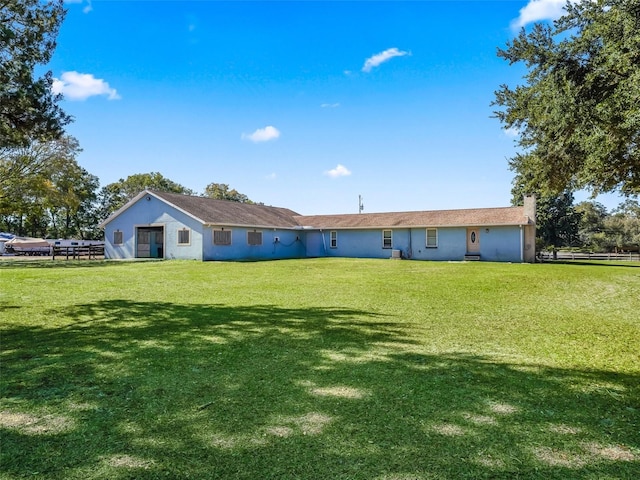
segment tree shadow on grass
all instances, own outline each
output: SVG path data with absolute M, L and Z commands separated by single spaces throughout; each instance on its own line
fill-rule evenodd
M 64 328 L 14 328 L 3 332 L 0 425 L 3 446 L 0 471 L 13 478 L 246 478 L 341 478 L 360 479 L 499 478 L 635 478 L 640 468 L 640 376 L 607 372 L 566 370 L 505 362 L 493 358 L 458 354 L 430 354 L 397 322 L 360 310 L 315 308 L 287 309 L 270 306 L 189 305 L 113 300 L 71 307 L 55 313 L 70 320 Z

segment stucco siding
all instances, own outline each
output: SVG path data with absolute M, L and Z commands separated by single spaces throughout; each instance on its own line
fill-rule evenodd
M 202 260 L 203 242 L 202 225 L 193 219 L 177 211 L 170 212 L 178 215 L 172 215 L 168 214 L 160 218 L 159 222 L 164 224 L 165 228 L 165 258 L 176 259 L 191 259 Z M 186 227 L 191 230 L 190 235 L 190 243 L 185 245 L 178 244 L 178 231 Z
M 326 237 L 323 231 L 313 230 L 306 230 L 301 232 L 305 247 L 305 256 L 311 258 L 322 257 L 326 256 L 325 251 L 329 248 L 324 242 L 328 241 L 328 233 Z
M 135 234 L 134 229 L 131 224 L 118 217 L 105 226 L 105 258 L 110 259 L 121 259 L 134 258 L 135 240 Z M 117 231 L 122 232 L 122 244 L 113 244 L 114 234 Z
M 463 260 L 466 252 L 466 228 L 455 227 L 457 228 L 437 228 L 437 247 L 426 247 L 426 239 L 427 233 L 426 228 L 412 229 L 412 259 L 421 260 L 444 261 L 459 260 Z
M 497 226 L 499 227 L 480 228 L 480 253 L 482 261 L 507 262 L 521 262 L 521 235 L 519 226 Z
M 409 236 L 409 229 L 387 229 L 392 231 L 391 248 L 383 248 L 383 229 L 343 230 L 324 230 L 320 232 L 307 232 L 307 251 L 309 256 L 376 258 L 391 258 L 393 250 L 400 250 L 406 252 L 410 243 Z M 331 231 L 335 231 L 337 235 L 335 248 L 331 246 Z
M 467 233 L 466 227 L 439 227 L 437 231 L 437 247 L 426 247 L 427 228 L 414 228 L 410 229 L 392 228 L 392 248 L 383 248 L 383 229 L 357 230 L 335 230 L 337 237 L 337 244 L 335 248 L 331 248 L 331 230 L 307 232 L 306 243 L 308 257 L 349 257 L 372 258 L 391 258 L 393 250 L 399 250 L 403 259 L 440 261 L 463 260 L 467 251 L 466 237 Z M 509 262 L 519 262 L 521 256 L 520 229 L 517 225 L 505 227 L 486 227 L 480 229 L 480 256 L 483 261 Z
M 259 260 L 301 258 L 305 256 L 305 249 L 303 239 L 300 232 L 289 230 L 260 229 L 237 227 L 223 227 L 231 232 L 231 245 L 213 245 L 214 230 L 221 230 L 222 226 L 208 227 L 204 229 L 203 241 L 204 249 L 204 260 L 217 260 L 221 261 L 230 260 Z M 262 232 L 262 245 L 248 245 L 248 232 Z
M 152 196 L 145 196 L 132 205 L 105 226 L 105 258 L 115 259 L 136 258 L 136 230 L 141 227 L 163 227 L 164 231 L 163 250 L 163 258 L 188 259 L 202 260 L 202 227 L 198 221 Z M 178 245 L 178 230 L 183 228 L 189 229 L 189 243 L 185 245 Z M 122 231 L 123 245 L 113 245 L 114 235 L 115 230 Z

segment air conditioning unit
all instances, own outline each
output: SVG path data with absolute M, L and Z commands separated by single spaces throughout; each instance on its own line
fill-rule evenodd
M 401 250 L 392 250 L 392 253 L 391 258 L 394 259 L 401 259 Z

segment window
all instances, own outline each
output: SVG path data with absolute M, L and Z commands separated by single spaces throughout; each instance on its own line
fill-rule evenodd
M 426 247 L 429 248 L 435 248 L 438 246 L 437 229 L 435 228 L 427 228 L 426 231 Z
M 337 231 L 330 231 L 330 248 L 337 248 Z
M 392 247 L 392 230 L 383 230 L 383 248 L 386 249 L 391 249 Z
M 119 245 L 123 244 L 123 232 L 119 230 L 117 230 L 113 232 L 113 244 L 115 245 Z
M 178 230 L 178 245 L 186 245 L 190 244 L 190 230 L 185 228 Z
M 252 245 L 256 246 L 258 245 L 262 245 L 262 232 L 260 231 L 254 231 L 252 232 L 248 232 L 248 233 L 247 239 L 248 245 Z
M 231 230 L 214 230 L 213 241 L 214 245 L 231 245 Z

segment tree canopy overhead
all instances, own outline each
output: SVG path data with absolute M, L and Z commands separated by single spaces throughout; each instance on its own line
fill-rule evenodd
M 566 14 L 552 25 L 536 24 L 528 34 L 523 28 L 517 38 L 507 44 L 507 49 L 498 49 L 498 55 L 513 64 L 522 62 L 527 68 L 526 83 L 513 88 L 503 84 L 495 94 L 494 105 L 502 108 L 494 113 L 505 127 L 519 132 L 517 143 L 523 150 L 510 159 L 510 168 L 517 173 L 517 182 L 525 182 L 527 189 L 557 194 L 567 190 L 587 189 L 594 195 L 604 192 L 617 191 L 627 196 L 640 195 L 640 2 L 636 0 L 598 0 L 566 4 Z
M 107 185 L 101 189 L 100 195 L 101 203 L 101 217 L 104 219 L 124 205 L 142 191 L 148 189 L 172 193 L 177 193 L 190 195 L 195 192 L 165 177 L 160 172 L 151 172 L 142 174 L 134 174 L 118 181 Z
M 203 196 L 215 199 L 220 199 L 242 203 L 253 204 L 254 202 L 248 198 L 248 196 L 239 192 L 235 189 L 230 189 L 229 184 L 217 183 L 210 183 L 205 188 Z
M 0 0 L 0 148 L 24 147 L 33 141 L 43 141 L 57 139 L 63 136 L 64 128 L 72 119 L 56 104 L 62 96 L 53 94 L 51 89 L 53 82 L 52 73 L 48 72 L 36 79 L 34 71 L 37 65 L 44 65 L 50 60 L 56 45 L 56 37 L 65 14 L 63 0 L 55 0 L 44 2 L 40 0 Z

